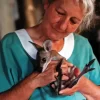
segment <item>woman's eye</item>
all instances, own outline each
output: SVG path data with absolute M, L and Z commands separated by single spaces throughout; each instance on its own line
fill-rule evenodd
M 70 20 L 72 24 L 77 24 L 79 22 L 77 22 L 72 19 L 70 19 Z
M 56 12 L 60 15 L 64 15 L 66 14 L 60 11 L 56 10 Z

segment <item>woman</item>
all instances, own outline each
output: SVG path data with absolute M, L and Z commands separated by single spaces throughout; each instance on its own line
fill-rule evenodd
M 45 0 L 44 3 L 44 7 L 45 13 L 42 22 L 38 25 L 34 27 L 26 29 L 19 30 L 15 32 L 9 34 L 4 37 L 1 42 L 0 67 L 0 79 L 2 80 L 0 83 L 0 89 L 1 93 L 0 96 L 0 100 L 36 100 L 87 100 L 85 99 L 92 100 L 99 100 L 100 96 L 100 87 L 97 85 L 100 85 L 100 77 L 99 79 L 100 73 L 100 68 L 98 63 L 97 60 L 95 61 L 91 67 L 95 67 L 95 70 L 86 74 L 86 75 L 82 77 L 74 87 L 65 89 L 60 91 L 61 95 L 57 96 L 54 91 L 53 92 L 49 84 L 55 80 L 54 76 L 58 74 L 55 70 L 55 65 L 56 67 L 57 62 L 53 61 L 49 64 L 46 70 L 42 73 L 36 73 L 35 70 L 36 62 L 35 64 L 36 52 L 37 52 L 35 48 L 28 42 L 31 41 L 38 45 L 42 46 L 43 42 L 48 39 L 52 40 L 53 44 L 52 49 L 57 51 L 58 52 L 67 59 L 67 61 L 63 63 L 61 67 L 63 72 L 63 79 L 65 79 L 68 77 L 64 74 L 67 72 L 67 68 L 73 66 L 73 64 L 79 68 L 81 71 L 85 65 L 86 64 L 95 57 L 93 53 L 90 45 L 86 39 L 80 36 L 73 33 L 74 32 L 79 29 L 84 27 L 85 26 L 87 27 L 92 16 L 93 12 L 93 6 L 94 0 Z

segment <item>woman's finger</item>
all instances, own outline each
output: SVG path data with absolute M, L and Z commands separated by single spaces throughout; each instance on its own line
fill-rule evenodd
M 79 89 L 77 88 L 79 87 L 75 86 L 71 88 L 67 88 L 60 91 L 59 94 L 66 95 L 71 95 L 77 91 Z
M 62 80 L 68 80 L 70 78 L 66 75 L 63 75 L 62 78 Z

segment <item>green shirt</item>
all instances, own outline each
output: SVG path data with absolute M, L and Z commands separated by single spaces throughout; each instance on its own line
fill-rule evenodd
M 0 44 L 0 92 L 6 91 L 7 90 L 11 88 L 11 87 L 19 82 L 29 75 L 33 72 L 35 71 L 36 67 L 35 68 L 36 62 L 34 57 L 32 58 L 23 47 L 21 42 L 18 36 L 15 32 L 7 34 L 1 41 Z M 74 38 L 74 47 L 70 56 L 67 60 L 72 63 L 76 66 L 82 71 L 85 65 L 91 60 L 95 58 L 94 54 L 93 53 L 92 49 L 87 39 L 79 35 L 73 34 Z M 58 97 L 52 89 L 51 89 L 49 85 L 46 86 L 41 88 L 38 88 L 34 91 L 29 100 L 86 100 L 86 99 L 81 93 L 77 92 L 71 96 L 65 96 L 59 95 Z M 96 69 L 88 73 L 84 75 L 94 83 L 97 85 L 100 85 L 100 67 L 98 62 L 97 60 L 97 58 L 91 67 L 93 67 Z M 64 52 L 64 54 L 66 53 L 68 52 Z M 67 47 L 66 49 L 68 49 Z M 36 55 L 36 52 L 35 53 Z

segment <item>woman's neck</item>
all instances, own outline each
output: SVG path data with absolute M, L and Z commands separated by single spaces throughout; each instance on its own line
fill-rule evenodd
M 61 51 L 64 45 L 64 39 L 61 39 L 61 40 L 53 42 L 52 47 L 52 49 L 57 51 L 57 52 Z
M 26 29 L 26 30 L 31 38 L 34 42 L 36 44 L 42 47 L 42 45 L 45 40 L 48 40 L 47 37 L 45 37 L 41 31 L 39 30 L 41 30 L 41 26 L 37 25 L 37 26 Z M 62 50 L 64 43 L 64 39 L 63 39 L 56 41 L 52 41 L 52 49 L 57 51 L 58 52 Z

